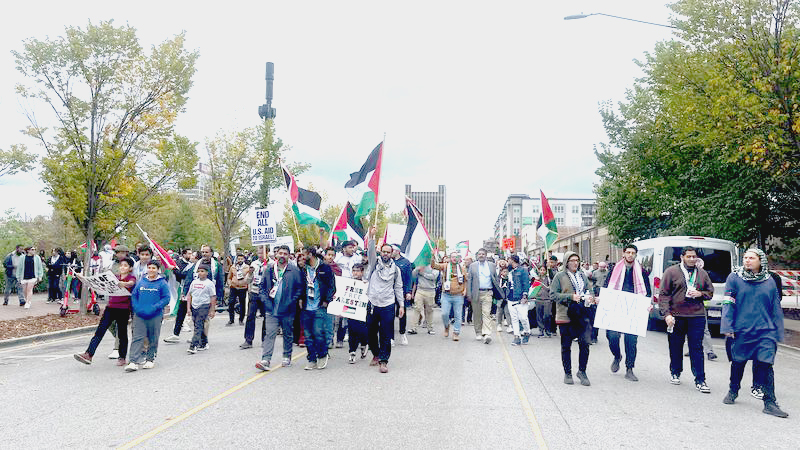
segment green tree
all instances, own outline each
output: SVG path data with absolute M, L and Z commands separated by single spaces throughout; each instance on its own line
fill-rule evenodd
M 25 131 L 45 148 L 42 177 L 47 192 L 55 204 L 69 212 L 89 242 L 103 235 L 109 235 L 151 209 L 159 194 L 167 187 L 191 182 L 188 175 L 197 163 L 195 145 L 173 133 L 173 123 L 185 105 L 198 54 L 184 49 L 185 37 L 183 33 L 154 46 L 147 53 L 140 47 L 134 27 L 127 26 L 115 27 L 110 20 L 96 25 L 89 22 L 85 28 L 67 26 L 64 36 L 41 40 L 33 38 L 24 41 L 22 51 L 13 51 L 18 69 L 29 81 L 29 85 L 17 87 L 21 96 L 43 102 L 53 114 L 50 123 L 41 123 L 32 112 L 27 113 L 31 126 Z
M 36 156 L 27 152 L 27 148 L 23 145 L 12 145 L 9 150 L 0 149 L 0 178 L 6 175 L 12 175 L 20 171 L 25 172 L 32 170 L 36 160 Z
M 680 39 L 659 43 L 640 65 L 645 75 L 635 83 L 616 110 L 608 102 L 600 107 L 610 145 L 595 151 L 602 166 L 597 172 L 601 181 L 595 188 L 598 198 L 598 218 L 620 242 L 663 234 L 694 234 L 715 236 L 743 243 L 759 241 L 763 246 L 768 235 L 782 238 L 796 236 L 799 224 L 798 159 L 796 98 L 800 98 L 800 66 L 798 62 L 797 6 L 790 2 L 751 2 L 682 0 L 671 6 L 680 16 L 673 21 Z

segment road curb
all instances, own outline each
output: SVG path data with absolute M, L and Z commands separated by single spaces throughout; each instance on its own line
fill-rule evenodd
M 72 336 L 84 334 L 89 334 L 97 328 L 97 325 L 88 326 L 56 331 L 28 336 L 19 337 L 0 341 L 0 349 L 9 348 L 31 344 L 41 344 L 50 341 Z
M 780 343 L 778 343 L 778 349 L 795 355 L 800 356 L 800 348 L 795 347 Z

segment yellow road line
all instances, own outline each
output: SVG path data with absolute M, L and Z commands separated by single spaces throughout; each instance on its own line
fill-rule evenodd
M 533 433 L 536 439 L 539 449 L 546 450 L 547 446 L 542 434 L 541 430 L 523 387 L 520 381 L 503 339 L 502 334 L 498 333 L 502 345 L 501 346 L 513 380 L 515 388 L 527 417 Z
M 118 450 L 133 448 L 151 438 L 166 430 L 219 401 L 269 374 L 274 372 L 283 366 L 279 366 L 267 372 L 262 372 L 223 392 L 201 404 L 167 421 L 145 434 L 119 447 Z M 292 361 L 296 360 L 308 354 L 305 351 L 293 357 Z

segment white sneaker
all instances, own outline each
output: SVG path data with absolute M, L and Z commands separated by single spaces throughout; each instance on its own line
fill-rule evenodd
M 403 345 L 408 345 L 408 340 L 406 334 L 401 334 L 400 337 L 400 344 Z
M 127 372 L 133 372 L 138 370 L 138 365 L 135 363 L 132 362 L 130 363 L 123 369 Z
M 356 360 L 356 353 L 354 352 L 350 352 L 348 362 L 351 364 L 355 364 Z
M 207 350 L 211 347 L 210 346 L 208 343 L 204 346 L 200 347 L 198 347 L 198 350 L 203 351 Z
M 31 302 L 29 301 L 27 301 L 24 306 L 24 309 L 30 309 L 31 306 Z
M 164 342 L 169 343 L 179 343 L 180 338 L 176 335 L 173 335 L 163 339 Z
M 321 370 L 326 368 L 328 363 L 329 357 L 328 355 L 325 356 L 317 360 L 317 369 Z
M 395 340 L 393 339 L 391 339 L 391 347 L 395 347 Z
M 315 361 L 313 362 L 309 361 L 304 368 L 304 370 L 312 370 L 317 369 L 317 362 Z
M 475 339 L 476 341 L 480 341 L 483 340 L 483 336 L 481 335 L 476 335 Z
M 513 333 L 513 328 L 511 326 L 507 326 L 506 331 L 508 333 Z
M 498 332 L 502 332 L 503 328 L 502 324 L 498 324 L 497 327 L 496 331 Z
M 114 349 L 108 356 L 108 359 L 117 359 L 119 358 L 119 354 L 118 350 Z
M 154 368 L 154 361 L 146 361 L 144 365 L 143 364 L 143 369 L 150 369 Z

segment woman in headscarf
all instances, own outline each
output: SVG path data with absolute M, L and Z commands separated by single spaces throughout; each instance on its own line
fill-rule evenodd
M 763 412 L 777 417 L 785 418 L 789 415 L 780 409 L 775 399 L 773 365 L 777 350 L 777 343 L 783 341 L 784 333 L 783 312 L 781 308 L 781 294 L 767 269 L 767 258 L 764 252 L 759 249 L 753 248 L 745 252 L 743 259 L 743 266 L 737 268 L 727 277 L 721 325 L 721 332 L 733 340 L 731 347 L 731 368 L 729 392 L 723 400 L 724 404 L 733 404 L 737 396 L 747 361 L 752 359 L 754 367 L 754 383 L 762 388 L 764 407 Z

